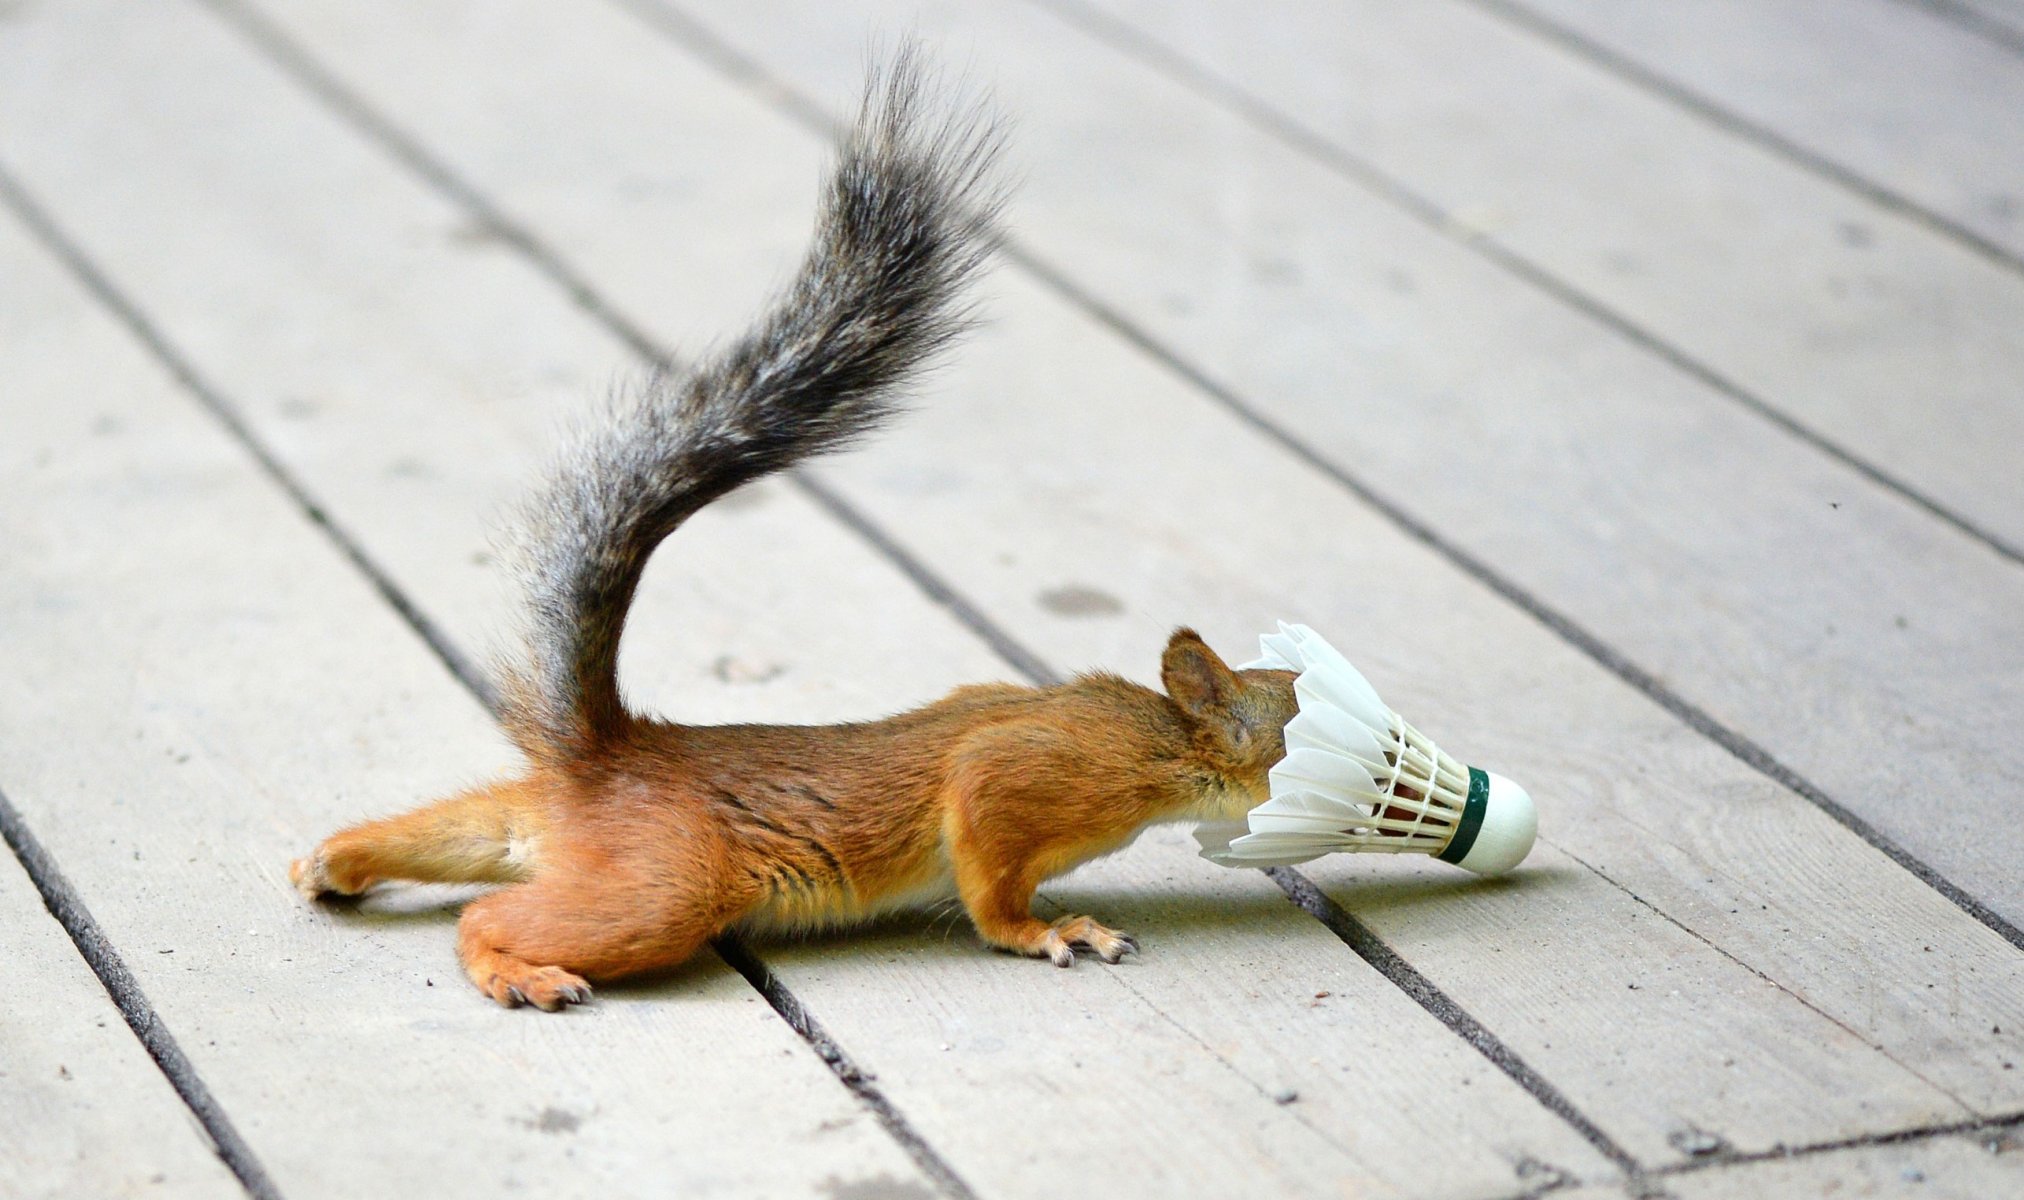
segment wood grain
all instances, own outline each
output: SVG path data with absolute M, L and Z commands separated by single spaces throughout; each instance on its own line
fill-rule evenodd
M 2024 441 L 2024 415 L 2009 384 L 2024 361 L 2024 280 L 2016 270 L 1700 117 L 1522 28 L 1460 4 L 1295 6 L 1281 22 L 1251 22 L 1210 4 L 1155 9 L 1130 0 L 1102 0 L 1103 8 L 1257 97 L 1351 177 L 1370 171 L 1467 237 L 1683 358 L 1706 377 L 1791 421 L 2024 554 L 2024 485 L 1997 448 Z M 2013 104 L 1988 135 L 2024 121 Z M 1962 120 L 1965 136 L 1979 138 L 1989 121 Z M 2016 136 L 1990 156 L 2015 159 Z M 1990 83 L 2009 90 L 2015 71 Z
M 1135 975 L 1087 966 L 1073 973 L 984 953 L 966 929 L 909 930 L 896 939 L 760 950 L 811 1012 L 964 1178 L 983 1193 L 1056 1194 L 1067 1182 L 1124 1193 L 1238 1192 L 1259 1185 L 1292 1195 L 1413 1194 L 1431 1183 L 1454 1195 L 1506 1195 L 1547 1164 L 1582 1179 L 1609 1175 L 1607 1165 L 1577 1136 L 1258 878 L 1220 873 L 1165 845 L 1205 886 L 1149 933 L 1171 944 L 1164 968 Z M 143 119 L 112 149 L 149 199 L 95 195 L 64 107 L 41 121 L 16 157 L 166 334 L 185 346 L 338 526 L 351 532 L 443 628 L 468 635 L 487 617 L 491 578 L 462 566 L 482 547 L 481 502 L 521 487 L 529 467 L 512 431 L 554 416 L 546 391 L 518 394 L 550 364 L 618 368 L 616 345 L 584 346 L 594 327 L 491 238 L 472 245 L 426 189 L 273 72 L 219 22 L 167 13 L 128 40 L 105 27 L 77 35 L 106 75 L 73 63 L 79 93 L 122 87 L 137 113 L 176 110 L 175 136 Z M 647 699 L 681 715 L 805 719 L 857 714 L 1006 670 L 984 647 L 789 486 L 775 485 L 721 507 L 672 545 L 628 645 L 628 669 Z M 659 1023 L 727 999 L 687 974 L 657 988 L 608 992 L 597 1009 L 613 1021 Z M 1439 1164 L 1409 1151 L 1419 1130 L 1446 1119 L 1455 1093 L 1474 1097 L 1477 1113 Z M 726 1115 L 750 1122 L 755 1137 L 794 1138 L 747 1093 L 726 1089 Z M 428 88 L 469 92 L 456 58 L 433 53 Z M 382 951 L 341 927 L 329 935 L 347 961 L 374 962 Z M 725 150 L 777 121 L 748 104 L 748 125 L 718 135 Z M 789 200 L 805 227 L 813 161 L 802 160 Z M 419 762 L 474 770 L 470 755 L 408 746 Z M 717 672 L 708 640 L 735 630 L 736 662 Z M 1121 920 L 1167 911 L 1139 897 L 1115 906 Z M 430 921 L 414 935 L 446 956 L 447 929 Z M 1233 927 L 1196 945 L 1186 929 L 1205 920 Z M 1386 1051 L 1364 1051 L 1372 1020 L 1385 1029 Z M 1156 892 L 1171 865 L 1125 893 Z M 713 1058 L 712 1038 L 698 1035 L 691 1052 Z M 401 797 L 352 798 L 353 811 Z M 459 989 L 449 1003 L 483 1007 Z
M 2014 922 L 2024 920 L 2024 832 L 2006 818 L 2004 795 L 2024 780 L 2024 751 L 2007 732 L 2024 705 L 2024 572 L 1650 354 L 1165 76 L 1041 13 L 953 3 L 924 10 L 930 31 L 999 48 L 1019 110 L 1028 177 L 1017 211 L 1020 237 L 1044 262 L 1335 469 L 1376 490 L 1414 519 L 1854 811 Z M 1337 94 L 1407 105 L 1389 90 L 1490 85 L 1436 63 L 1496 63 L 1501 26 L 1435 42 L 1416 63 L 1387 57 L 1434 6 L 1407 6 L 1340 28 L 1317 20 L 1308 38 L 1265 36 L 1293 21 L 1243 22 L 1206 6 L 1147 27 L 1212 46 L 1285 93 L 1307 81 L 1292 111 L 1337 113 L 1325 123 L 1362 147 L 1376 116 L 1330 103 Z M 898 7 L 713 8 L 711 17 L 816 95 L 840 91 L 850 63 L 837 49 Z M 1444 145 L 1449 123 L 1473 127 L 1477 106 L 1436 114 L 1410 106 L 1374 144 Z M 1458 195 L 1544 187 L 1524 161 L 1455 154 L 1475 174 Z M 1992 420 L 2024 419 L 2001 370 L 1973 376 Z M 1620 211 L 1624 237 L 1671 236 L 1662 210 Z M 1795 304 L 1752 325 L 1764 338 L 1814 319 L 1816 309 Z M 2018 436 L 1978 442 L 1984 466 L 2016 481 L 2002 446 L 2024 443 Z M 1499 66 L 1513 93 L 1557 58 Z M 1989 346 L 2024 350 L 2020 320 L 1990 331 Z M 1371 70 L 1332 75 L 1323 64 L 1372 58 Z M 823 34 L 767 41 L 774 24 Z M 1587 236 L 1595 222 L 1569 214 L 1566 236 Z M 1947 437 L 1959 429 L 1948 417 L 1920 418 Z M 1762 271 L 1787 269 L 1766 251 Z
M 284 879 L 287 860 L 341 821 L 406 804 L 511 761 L 485 715 L 306 518 L 12 219 L 0 221 L 0 268 L 11 354 L 0 461 L 1 620 L 0 774 L 11 800 L 74 885 L 211 1091 L 286 1196 L 400 1194 L 426 1178 L 431 1196 L 493 1196 L 519 1187 L 573 1195 L 809 1193 L 825 1182 L 925 1187 L 912 1163 L 747 984 L 719 963 L 697 964 L 654 1005 L 612 1005 L 553 1021 L 483 1003 L 461 978 L 440 898 L 336 912 L 306 906 Z M 104 1179 L 155 1154 L 173 1166 L 189 1128 L 150 1129 L 136 1111 L 130 1160 L 107 1156 Z M 56 1137 L 25 1146 L 17 1172 L 31 1181 L 67 1170 L 69 1149 Z M 75 1037 L 55 1027 L 21 1066 L 32 1072 Z M 108 1132 L 86 1113 L 70 1129 L 82 1143 Z M 208 1195 L 231 1188 L 207 1170 L 196 1185 Z M 132 1102 L 161 1089 L 142 1078 Z
M 1886 191 L 2024 263 L 2024 58 L 1934 13 L 1891 0 L 1724 2 L 1697 6 L 1691 21 L 1672 6 L 1623 3 L 1571 4 L 1561 0 L 1508 0 L 1513 10 L 1534 14 L 1660 81 L 1848 176 Z M 2007 12 L 1985 3 L 1980 11 L 2024 33 L 2024 8 L 2010 3 Z
M 1921 6 L 2014 50 L 2024 49 L 2024 4 L 2016 0 L 1933 0 Z
M 1798 1159 L 1742 1165 L 1667 1179 L 1665 1189 L 1680 1200 L 1740 1200 L 1768 1196 L 1858 1196 L 1889 1200 L 1979 1200 L 2015 1194 L 2024 1187 L 2024 1151 L 2013 1135 L 2000 1133 L 1941 1138 L 1911 1144 L 1866 1147 Z
M 842 463 L 828 476 L 1018 634 L 1055 660 L 1146 673 L 1163 630 L 1180 618 L 1199 622 L 1240 654 L 1238 633 L 1282 614 L 1357 633 L 1410 705 L 1421 701 L 1449 727 L 1482 729 L 1486 761 L 1553 784 L 1561 853 L 1601 862 L 1606 874 L 1545 853 L 1535 881 L 1496 893 L 1420 883 L 1412 867 L 1346 862 L 1323 873 L 1431 975 L 1639 1155 L 1661 1162 L 1676 1154 L 1667 1138 L 1692 1124 L 1717 1120 L 1740 1146 L 1832 1136 L 1965 1109 L 1947 1088 L 2012 1099 L 2006 1083 L 1952 1049 L 2013 1010 L 2018 955 L 1874 852 L 1617 683 L 1047 293 L 1008 273 L 997 286 L 996 323 L 943 378 L 944 396 L 869 454 Z M 581 211 L 679 136 L 673 114 L 708 111 L 713 129 L 738 120 L 743 159 L 815 155 L 806 139 L 764 131 L 736 90 L 697 83 L 696 65 L 588 12 L 551 24 L 530 12 L 476 51 L 358 27 L 332 10 L 294 8 L 276 18 L 587 272 L 628 312 L 678 311 L 690 228 L 675 196 L 628 228 L 572 229 L 546 211 Z M 623 127 L 586 121 L 611 159 L 600 171 L 578 150 L 563 173 L 486 115 L 542 102 L 560 127 L 566 105 L 602 106 L 600 76 L 663 81 Z M 1069 584 L 1118 597 L 1116 616 L 1098 620 L 1049 608 L 1042 595 Z M 441 101 L 407 67 L 419 57 L 456 63 L 459 96 Z M 1926 995 L 1935 960 L 1963 981 L 1973 1018 Z M 1884 915 L 1942 939 L 1931 961 L 1877 931 Z M 809 86 L 834 93 L 851 60 L 841 38 L 801 51 L 837 64 Z M 1354 548 L 1354 558 L 1314 561 L 1309 529 Z M 1731 820 L 1780 839 L 1737 845 L 1726 834 Z M 1850 979 L 1849 945 L 1878 968 Z M 615 264 L 644 260 L 664 265 L 652 273 Z M 804 34 L 830 28 L 811 13 Z
M 1561 1193 L 1571 1200 L 1590 1200 L 1646 1194 L 1639 1187 L 1657 1186 L 1676 1200 L 1750 1200 L 1772 1196 L 1862 1197 L 1866 1200 L 1979 1200 L 2016 1194 L 2024 1184 L 2024 1146 L 2013 1129 L 1997 1129 L 1890 1144 L 1861 1146 L 1791 1157 L 1715 1166 L 1650 1180 L 1630 1187 L 1603 1185 Z
M 0 1022 L 0 1106 L 7 1114 L 7 1130 L 0 1142 L 0 1194 L 28 1200 L 81 1196 L 205 1197 L 232 1192 L 237 1185 L 166 1079 L 162 1076 L 57 921 L 49 914 L 28 875 L 12 855 L 0 855 L 0 950 L 10 975 L 7 1014 Z M 0 306 L 0 318 L 12 313 L 9 304 Z M 10 320 L 5 332 L 19 332 Z

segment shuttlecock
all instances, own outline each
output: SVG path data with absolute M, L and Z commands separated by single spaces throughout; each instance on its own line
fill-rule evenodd
M 1262 658 L 1241 667 L 1296 671 L 1297 715 L 1285 725 L 1286 756 L 1269 771 L 1270 799 L 1250 811 L 1245 822 L 1206 822 L 1195 830 L 1204 857 L 1232 868 L 1292 865 L 1335 852 L 1428 854 L 1483 875 L 1505 872 L 1524 860 L 1536 837 L 1536 815 L 1530 796 L 1514 782 L 1456 761 L 1386 706 L 1363 676 L 1333 647 L 1307 627 L 1280 622 L 1279 632 L 1261 637 Z

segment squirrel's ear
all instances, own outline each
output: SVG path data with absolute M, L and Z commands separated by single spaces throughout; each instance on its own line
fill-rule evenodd
M 1163 654 L 1162 681 L 1169 696 L 1187 713 L 1198 720 L 1226 713 L 1242 687 L 1241 682 L 1220 657 L 1191 629 L 1183 627 L 1174 632 Z

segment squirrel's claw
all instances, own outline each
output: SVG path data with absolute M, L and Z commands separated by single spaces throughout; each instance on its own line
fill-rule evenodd
M 1128 953 L 1138 952 L 1137 942 L 1129 936 L 1106 927 L 1085 916 L 1074 916 L 1060 919 L 1051 926 L 1043 952 L 1059 966 L 1073 966 L 1073 947 L 1088 948 L 1108 964 L 1116 964 Z
M 592 988 L 585 980 L 561 968 L 552 966 L 532 967 L 510 961 L 499 964 L 507 971 L 491 973 L 481 986 L 483 991 L 503 1007 L 514 1008 L 528 1005 L 546 1012 L 558 1012 L 569 1006 L 587 1004 L 592 998 Z

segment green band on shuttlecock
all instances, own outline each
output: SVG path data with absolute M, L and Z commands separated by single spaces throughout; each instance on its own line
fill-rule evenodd
M 1458 864 L 1468 855 L 1480 831 L 1487 809 L 1489 789 L 1489 777 L 1484 771 L 1470 766 L 1469 771 L 1470 785 L 1465 807 L 1457 828 L 1447 847 L 1437 857 L 1442 861 Z

